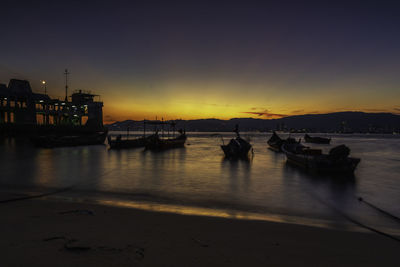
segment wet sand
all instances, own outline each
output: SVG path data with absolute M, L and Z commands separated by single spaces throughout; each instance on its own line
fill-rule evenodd
M 1 266 L 398 266 L 398 255 L 400 251 L 400 243 L 377 234 L 340 231 L 297 225 L 259 221 L 236 220 L 210 217 L 188 216 L 98 205 L 38 199 L 25 200 L 0 204 L 1 215 L 0 224 L 0 246 Z

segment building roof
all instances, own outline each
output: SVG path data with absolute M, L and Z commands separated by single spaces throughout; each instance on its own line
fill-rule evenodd
M 32 93 L 34 94 L 32 95 L 34 100 L 37 101 L 41 100 L 45 101 L 49 101 L 52 99 L 46 94 L 36 93 Z
M 8 87 L 13 95 L 20 96 L 24 95 L 25 96 L 33 93 L 30 85 L 28 81 L 24 80 L 11 79 L 8 85 Z

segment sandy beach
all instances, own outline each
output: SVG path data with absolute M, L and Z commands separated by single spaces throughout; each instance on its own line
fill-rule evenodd
M 237 220 L 210 217 L 188 216 L 90 204 L 41 199 L 31 199 L 1 204 L 0 236 L 1 266 L 398 266 L 398 253 L 400 249 L 400 243 L 377 234 L 340 231 L 290 224 L 259 221 Z

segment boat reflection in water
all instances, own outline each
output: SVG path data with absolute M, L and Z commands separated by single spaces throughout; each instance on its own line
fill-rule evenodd
M 326 203 L 368 225 L 386 232 L 386 228 L 398 229 L 398 224 L 383 216 L 377 216 L 376 211 L 358 201 L 359 196 L 386 209 L 388 207 L 397 215 L 400 210 L 396 204 L 400 202 L 400 182 L 398 178 L 400 157 L 400 142 L 398 137 L 387 137 L 379 135 L 348 135 L 332 134 L 332 146 L 346 144 L 351 150 L 351 157 L 362 158 L 363 163 L 357 165 L 354 180 L 338 179 L 332 175 L 314 175 L 286 163 L 286 156 L 282 153 L 272 153 L 266 146 L 265 133 L 247 133 L 251 138 L 251 144 L 257 155 L 250 163 L 242 160 L 222 160 L 224 153 L 216 141 L 214 132 L 191 132 L 187 134 L 190 139 L 190 146 L 185 145 L 185 149 L 170 149 L 157 154 L 142 149 L 108 150 L 103 146 L 89 146 L 67 147 L 52 149 L 38 149 L 25 140 L 13 139 L 6 139 L 0 142 L 0 157 L 3 161 L 0 165 L 0 184 L 2 190 L 44 190 L 45 192 L 73 186 L 73 190 L 54 196 L 67 199 L 86 199 L 90 197 L 106 201 L 112 200 L 130 203 L 142 201 L 165 204 L 165 210 L 171 205 L 187 205 L 193 207 L 202 207 L 211 209 L 208 214 L 218 210 L 227 210 L 231 212 L 248 212 L 263 215 L 285 215 L 299 217 L 313 221 L 321 219 L 325 220 L 333 226 L 342 226 L 346 221 L 331 209 L 327 208 Z M 322 154 L 328 154 L 330 147 L 316 144 L 315 148 L 322 149 Z M 233 137 L 232 133 L 217 133 L 229 141 Z M 142 136 L 143 131 L 132 133 L 132 138 Z M 297 140 L 305 134 L 290 134 Z M 290 135 L 282 132 L 281 139 L 285 139 Z M 113 132 L 114 136 L 125 132 Z M 202 212 L 192 208 L 193 213 Z

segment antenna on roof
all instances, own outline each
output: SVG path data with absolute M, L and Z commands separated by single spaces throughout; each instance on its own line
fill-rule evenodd
M 68 69 L 65 69 L 64 76 L 65 74 L 65 101 L 68 102 L 68 76 L 70 73 L 69 74 Z

